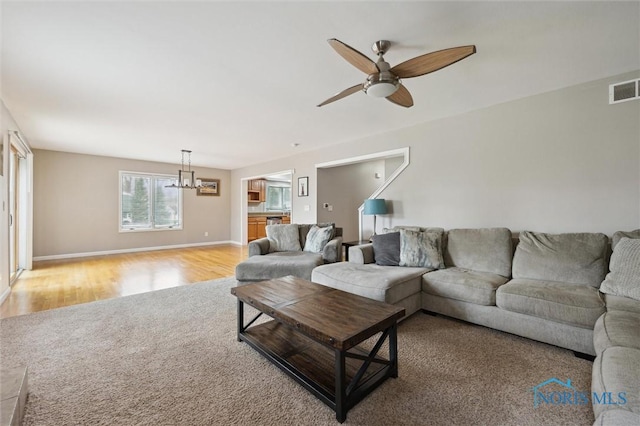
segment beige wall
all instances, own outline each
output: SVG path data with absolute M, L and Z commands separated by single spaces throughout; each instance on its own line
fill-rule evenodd
M 230 239 L 229 229 L 230 213 L 230 171 L 195 167 L 196 177 L 219 178 L 221 195 L 217 197 L 196 196 L 196 190 L 184 190 L 184 225 L 182 230 L 119 233 L 118 195 L 119 187 L 118 174 L 119 170 L 140 172 L 177 174 L 179 165 L 40 150 L 34 150 L 34 257 L 89 253 L 94 252 L 226 241 Z M 208 237 L 203 236 L 205 232 L 209 233 Z
M 394 215 L 387 217 L 377 227 L 399 224 L 416 224 L 449 228 L 505 226 L 516 232 L 523 230 L 546 232 L 603 232 L 610 235 L 617 230 L 640 228 L 640 101 L 608 105 L 608 84 L 640 77 L 640 70 L 631 73 L 591 82 L 395 131 L 296 155 L 267 163 L 232 171 L 231 239 L 240 241 L 240 178 L 286 169 L 295 169 L 294 182 L 298 176 L 310 176 L 311 197 L 301 198 L 294 196 L 292 217 L 294 222 L 312 222 L 316 220 L 317 176 L 314 164 L 404 147 L 411 148 L 411 165 L 379 196 L 393 202 Z M 344 185 L 339 191 L 349 191 Z

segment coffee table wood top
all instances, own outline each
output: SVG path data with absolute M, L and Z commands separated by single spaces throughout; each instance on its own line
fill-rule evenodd
M 234 287 L 230 292 L 239 299 L 283 323 L 296 328 L 301 332 L 319 342 L 340 350 L 348 350 L 364 340 L 387 328 L 405 315 L 405 309 L 314 283 L 292 276 L 280 278 Z

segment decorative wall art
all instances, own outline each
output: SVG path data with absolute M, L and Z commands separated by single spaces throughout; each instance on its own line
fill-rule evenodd
M 201 181 L 201 186 L 197 188 L 197 196 L 220 196 L 220 179 L 200 178 L 196 179 Z
M 298 179 L 298 197 L 305 197 L 309 195 L 309 178 L 307 177 L 301 177 L 299 178 Z

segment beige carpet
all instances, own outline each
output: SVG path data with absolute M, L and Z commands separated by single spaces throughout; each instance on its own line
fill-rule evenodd
M 245 344 L 236 342 L 236 304 L 228 289 L 236 284 L 234 279 L 224 279 L 0 320 L 0 362 L 7 366 L 26 364 L 29 368 L 29 396 L 24 425 L 336 425 L 335 416 L 330 409 Z M 345 425 L 542 425 L 593 424 L 592 406 L 533 406 L 532 387 L 552 377 L 571 380 L 578 390 L 589 391 L 592 363 L 574 357 L 571 352 L 507 334 L 441 317 L 432 317 L 418 312 L 399 326 L 399 378 L 389 380 L 349 412 Z

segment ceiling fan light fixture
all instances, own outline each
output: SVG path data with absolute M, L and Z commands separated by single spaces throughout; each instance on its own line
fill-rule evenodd
M 384 98 L 391 95 L 397 91 L 398 87 L 398 83 L 384 82 L 378 82 L 380 83 L 375 83 L 366 88 L 365 91 L 369 96 L 380 98 Z
M 379 98 L 383 98 L 391 95 L 398 90 L 400 83 L 399 79 L 391 75 L 387 72 L 382 72 L 378 74 L 373 74 L 369 76 L 364 86 L 365 93 L 370 96 Z

